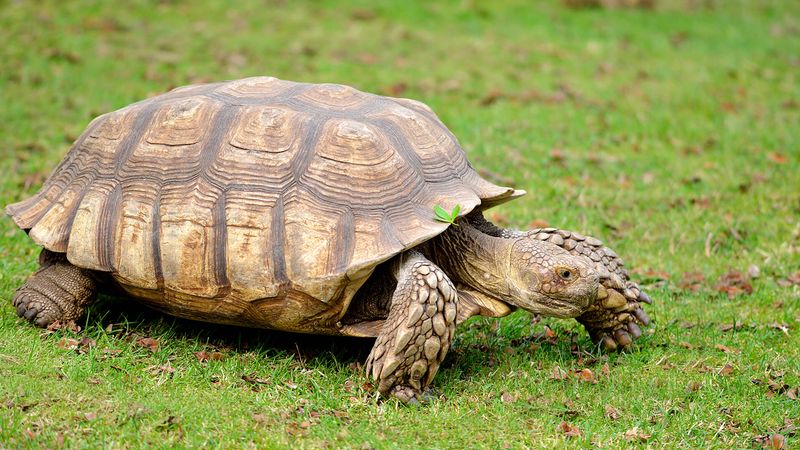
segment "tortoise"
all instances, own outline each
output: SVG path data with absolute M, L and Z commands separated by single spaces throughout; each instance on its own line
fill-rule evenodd
M 41 248 L 39 267 L 16 292 L 12 301 L 19 315 L 41 326 L 78 319 L 101 291 L 120 289 L 127 295 L 168 314 L 199 321 L 307 333 L 377 338 L 365 366 L 382 395 L 414 402 L 429 386 L 451 344 L 456 326 L 472 316 L 502 317 L 519 308 L 541 315 L 579 319 L 595 341 L 610 349 L 629 346 L 649 320 L 639 303 L 651 301 L 629 277 L 620 258 L 597 239 L 554 228 L 519 231 L 497 227 L 482 215 L 486 209 L 519 197 L 526 192 L 488 182 L 474 170 L 457 140 L 429 107 L 419 101 L 368 94 L 344 85 L 296 83 L 269 77 L 256 77 L 233 81 L 185 86 L 95 118 L 35 196 L 5 208 L 13 220 Z M 435 219 L 434 209 L 459 210 L 451 224 Z

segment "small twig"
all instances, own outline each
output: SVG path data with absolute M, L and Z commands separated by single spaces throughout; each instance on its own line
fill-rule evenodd
M 713 233 L 709 232 L 706 239 L 705 244 L 705 254 L 707 257 L 711 257 L 711 241 L 713 237 Z
M 304 361 L 304 359 L 302 355 L 298 345 L 297 342 L 294 342 L 297 354 L 301 367 L 301 368 L 305 370 L 306 368 Z

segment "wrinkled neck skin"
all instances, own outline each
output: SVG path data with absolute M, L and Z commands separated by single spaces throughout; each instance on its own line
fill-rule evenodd
M 493 299 L 512 304 L 511 291 L 506 276 L 509 271 L 509 264 L 512 247 L 516 240 L 493 237 L 478 230 L 465 220 L 460 220 L 457 226 L 451 226 L 443 233 L 429 242 L 424 252 L 428 258 L 444 270 L 455 284 L 467 287 Z

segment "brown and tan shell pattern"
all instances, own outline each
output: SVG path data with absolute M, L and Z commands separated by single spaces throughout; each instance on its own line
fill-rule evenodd
M 412 100 L 381 97 L 340 85 L 294 83 L 264 76 L 228 82 L 183 87 L 94 119 L 35 197 L 6 207 L 9 215 L 38 245 L 63 254 L 76 266 L 110 273 L 128 293 L 172 314 L 208 321 L 322 333 L 343 315 L 353 295 L 379 263 L 442 232 L 448 226 L 433 219 L 434 204 L 448 209 L 460 203 L 463 215 L 483 202 L 484 207 L 514 196 L 514 191 L 485 182 L 472 168 L 458 142 L 427 106 Z

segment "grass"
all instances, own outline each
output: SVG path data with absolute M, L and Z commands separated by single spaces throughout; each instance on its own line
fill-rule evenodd
M 62 330 L 49 335 L 17 319 L 9 301 L 13 292 L 36 267 L 37 248 L 5 217 L 0 225 L 0 447 L 426 447 L 641 447 L 724 448 L 758 446 L 771 434 L 775 444 L 798 446 L 800 366 L 800 286 L 787 280 L 800 269 L 800 6 L 792 1 L 661 1 L 656 9 L 568 9 L 559 2 L 305 2 L 158 2 L 0 2 L 0 203 L 7 204 L 33 194 L 92 117 L 181 84 L 266 74 L 293 80 L 346 83 L 365 90 L 419 99 L 431 105 L 459 138 L 474 165 L 499 182 L 526 189 L 530 195 L 493 210 L 492 219 L 521 229 L 540 221 L 596 235 L 617 249 L 657 303 L 647 309 L 655 324 L 632 352 L 606 355 L 598 352 L 576 322 L 547 319 L 537 323 L 521 312 L 500 320 L 476 319 L 463 326 L 434 384 L 440 397 L 422 408 L 377 402 L 359 365 L 369 351 L 370 341 L 331 339 L 196 324 L 148 312 L 129 299 L 105 298 L 91 310 L 79 333 Z M 729 271 L 747 272 L 751 265 L 759 267 L 750 292 L 737 293 Z M 564 380 L 550 379 L 560 368 L 571 373 L 591 369 L 595 384 L 569 374 Z M 555 336 L 542 336 L 547 324 Z

